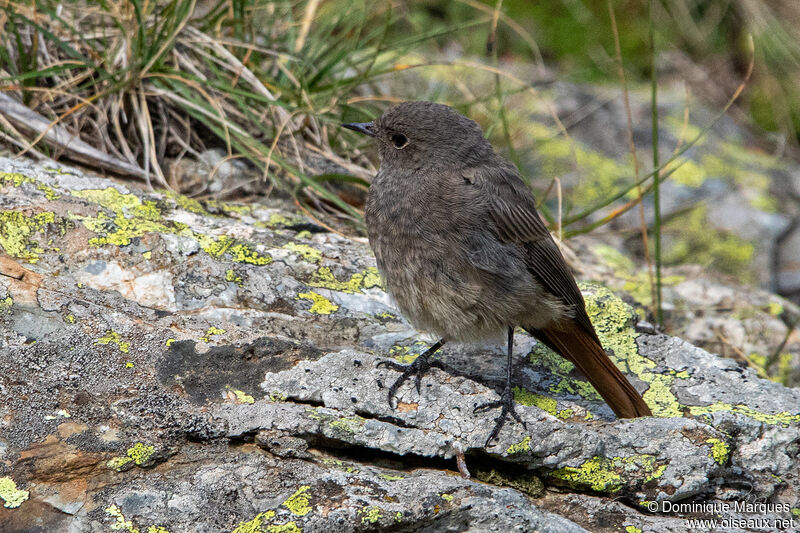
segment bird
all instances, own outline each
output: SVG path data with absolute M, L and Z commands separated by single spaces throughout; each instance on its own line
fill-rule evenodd
M 485 341 L 506 336 L 506 381 L 500 400 L 476 406 L 475 412 L 497 408 L 501 410 L 486 444 L 498 437 L 509 415 L 524 426 L 516 410 L 512 385 L 512 356 L 515 328 L 520 327 L 571 363 L 585 376 L 620 419 L 652 415 L 645 401 L 607 355 L 587 314 L 583 297 L 558 247 L 538 213 L 535 198 L 512 163 L 495 152 L 478 124 L 446 105 L 424 101 L 408 101 L 396 105 L 371 122 L 341 124 L 346 128 L 374 138 L 381 165 L 370 185 L 364 212 L 369 242 L 388 292 L 416 330 L 433 334 L 439 339 L 409 365 L 383 360 L 379 364 L 402 372 L 387 392 L 390 407 L 401 385 L 413 376 L 418 394 L 422 377 L 433 366 L 443 367 L 429 358 L 446 343 Z

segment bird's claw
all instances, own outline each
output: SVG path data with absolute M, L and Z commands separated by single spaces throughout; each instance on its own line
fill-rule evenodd
M 415 387 L 419 395 L 421 392 L 421 380 L 424 374 L 434 367 L 442 369 L 443 367 L 441 363 L 437 361 L 429 361 L 427 357 L 420 355 L 411 364 L 405 365 L 392 361 L 379 361 L 376 366 L 384 366 L 401 372 L 401 374 L 390 387 L 388 393 L 388 400 L 390 407 L 394 408 L 393 400 L 400 386 L 413 375 L 415 378 Z
M 486 442 L 485 446 L 489 445 L 491 441 L 497 438 L 506 421 L 509 414 L 527 430 L 527 426 L 516 411 L 514 400 L 513 391 L 510 386 L 506 386 L 500 400 L 484 403 L 474 408 L 473 413 L 498 407 L 502 408 L 500 415 L 495 420 L 495 425 Z

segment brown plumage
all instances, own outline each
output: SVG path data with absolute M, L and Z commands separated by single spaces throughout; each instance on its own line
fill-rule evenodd
M 508 333 L 508 374 L 502 401 L 487 406 L 504 408 L 489 439 L 496 437 L 508 413 L 514 416 L 510 366 L 514 327 L 520 326 L 574 364 L 588 379 L 619 417 L 632 417 L 652 414 L 637 392 L 606 355 L 586 313 L 583 298 L 559 250 L 537 213 L 534 198 L 511 163 L 496 154 L 477 124 L 444 105 L 427 102 L 407 102 L 394 107 L 372 123 L 346 124 L 348 128 L 373 136 L 378 142 L 381 165 L 369 191 L 365 213 L 370 243 L 387 286 L 403 313 L 417 329 L 437 334 L 443 339 L 409 366 L 385 363 L 404 372 L 389 390 L 390 402 L 401 383 L 414 374 L 418 381 L 429 365 L 427 357 L 446 341 L 484 340 Z

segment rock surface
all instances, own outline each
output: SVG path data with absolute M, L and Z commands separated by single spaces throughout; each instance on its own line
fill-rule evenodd
M 375 363 L 388 356 L 407 363 L 426 345 L 401 317 L 382 289 L 367 242 L 334 234 L 278 204 L 245 206 L 195 200 L 166 193 L 148 194 L 66 167 L 0 159 L 0 487 L 2 531 L 254 532 L 263 531 L 687 531 L 689 518 L 739 519 L 728 531 L 785 531 L 776 520 L 800 522 L 800 390 L 764 379 L 738 361 L 713 355 L 678 338 L 656 333 L 619 295 L 596 283 L 582 283 L 589 313 L 605 346 L 654 411 L 653 418 L 617 421 L 592 388 L 568 364 L 520 332 L 516 350 L 516 397 L 527 428 L 510 422 L 491 446 L 483 446 L 496 412 L 473 414 L 475 405 L 499 397 L 504 363 L 501 345 L 447 345 L 439 357 L 448 371 L 432 370 L 419 393 L 410 384 L 402 386 L 396 410 L 386 403 L 387 387 L 398 374 Z M 768 503 L 768 512 L 756 506 L 715 513 L 712 508 L 736 503 Z M 462 453 L 473 479 L 459 477 L 456 464 Z M 697 503 L 700 508 L 666 511 L 679 503 Z M 626 280 L 616 277 L 605 284 L 613 288 Z

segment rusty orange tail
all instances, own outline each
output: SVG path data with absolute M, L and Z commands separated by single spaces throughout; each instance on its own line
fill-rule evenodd
M 632 418 L 652 415 L 651 411 L 637 391 L 614 364 L 605 352 L 597 338 L 575 322 L 573 321 L 566 324 L 559 324 L 563 329 L 548 328 L 543 330 L 531 329 L 532 334 L 562 356 L 574 364 L 579 371 L 586 377 L 619 418 Z

